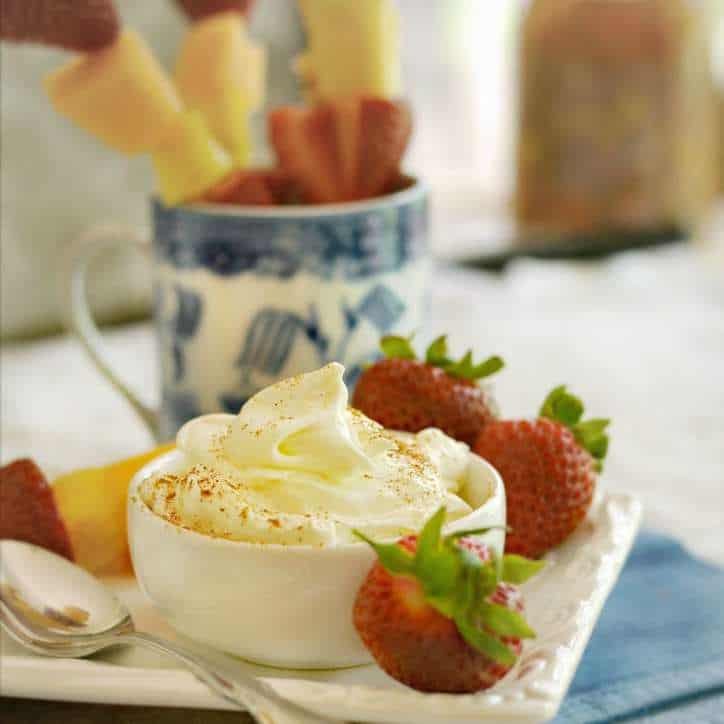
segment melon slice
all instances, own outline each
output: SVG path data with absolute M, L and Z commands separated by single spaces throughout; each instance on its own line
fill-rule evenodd
M 188 111 L 181 115 L 176 126 L 166 137 L 161 145 L 152 152 L 152 163 L 156 173 L 159 192 L 164 202 L 169 205 L 176 205 L 199 197 L 225 177 L 234 168 L 231 157 L 215 138 L 198 111 Z
M 332 100 L 347 96 L 363 94 L 390 98 L 400 94 L 400 65 L 399 14 L 392 0 L 298 0 L 308 38 L 308 49 L 295 61 L 295 66 L 313 101 Z
M 56 111 L 118 151 L 132 155 L 153 150 L 177 123 L 181 107 L 181 101 L 171 81 L 141 37 L 135 31 L 127 30 L 122 33 L 115 43 L 103 50 L 75 58 L 47 76 L 43 84 Z
M 61 517 L 68 530 L 77 562 L 95 574 L 119 574 L 132 572 L 128 545 L 126 520 L 127 492 L 131 478 L 145 464 L 161 454 L 174 448 L 174 444 L 170 443 L 144 454 L 103 467 L 78 470 L 55 479 L 52 489 Z
M 266 57 L 264 48 L 247 37 L 244 20 L 238 13 L 226 12 L 211 16 L 194 24 L 185 38 L 177 61 L 175 75 L 176 85 L 186 105 L 201 112 L 210 129 L 229 152 L 238 166 L 247 165 L 250 150 L 249 127 L 249 115 L 264 103 Z

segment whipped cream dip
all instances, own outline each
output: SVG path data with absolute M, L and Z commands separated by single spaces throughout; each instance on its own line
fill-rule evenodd
M 387 430 L 348 405 L 348 393 L 343 380 L 344 367 L 334 362 L 314 372 L 286 379 L 257 393 L 243 407 L 238 415 L 207 415 L 188 422 L 177 434 L 177 447 L 181 454 L 174 465 L 142 480 L 137 495 L 150 510 L 170 523 L 205 535 L 234 541 L 324 547 L 355 542 L 353 528 L 377 539 L 392 539 L 417 531 L 441 505 L 446 505 L 449 523 L 470 514 L 473 508 L 458 495 L 465 486 L 470 457 L 469 448 L 433 428 L 413 435 Z

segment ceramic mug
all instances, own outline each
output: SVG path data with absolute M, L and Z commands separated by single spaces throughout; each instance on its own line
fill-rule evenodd
M 321 206 L 243 207 L 208 205 L 169 207 L 152 200 L 152 242 L 148 244 L 130 242 L 153 256 L 155 330 L 160 354 L 161 404 L 159 412 L 147 408 L 115 373 L 103 355 L 99 331 L 88 308 L 86 290 L 89 267 L 95 256 L 129 246 L 129 230 L 110 229 L 90 231 L 73 260 L 70 282 L 70 312 L 72 328 L 103 375 L 125 397 L 159 440 L 171 439 L 184 422 L 201 414 L 222 411 L 236 413 L 250 395 L 279 379 L 313 369 L 335 359 L 347 366 L 347 384 L 353 384 L 363 364 L 377 355 L 379 336 L 394 331 L 409 331 L 419 327 L 423 319 L 429 267 L 427 190 L 419 181 L 406 189 L 374 200 Z

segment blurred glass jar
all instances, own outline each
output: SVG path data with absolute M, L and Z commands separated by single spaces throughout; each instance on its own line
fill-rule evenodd
M 717 121 L 711 69 L 709 16 L 701 4 L 690 0 L 531 0 L 522 25 L 520 99 L 516 209 L 522 244 L 565 238 L 645 234 L 673 228 L 689 229 L 710 206 L 717 184 Z

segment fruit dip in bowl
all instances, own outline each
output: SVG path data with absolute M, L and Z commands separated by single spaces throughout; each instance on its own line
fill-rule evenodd
M 177 434 L 177 449 L 152 461 L 134 476 L 129 491 L 129 539 L 135 572 L 143 591 L 180 633 L 253 661 L 291 668 L 325 668 L 358 665 L 370 659 L 354 628 L 351 615 L 355 595 L 375 559 L 374 552 L 354 534 L 355 529 L 374 539 L 391 541 L 420 530 L 427 519 L 443 505 L 447 512 L 446 531 L 495 527 L 483 537 L 500 554 L 504 544 L 505 498 L 501 479 L 489 464 L 435 428 L 413 435 L 387 430 L 349 406 L 342 365 L 333 363 L 314 372 L 284 380 L 259 392 L 245 404 L 239 415 L 207 415 L 188 422 Z

